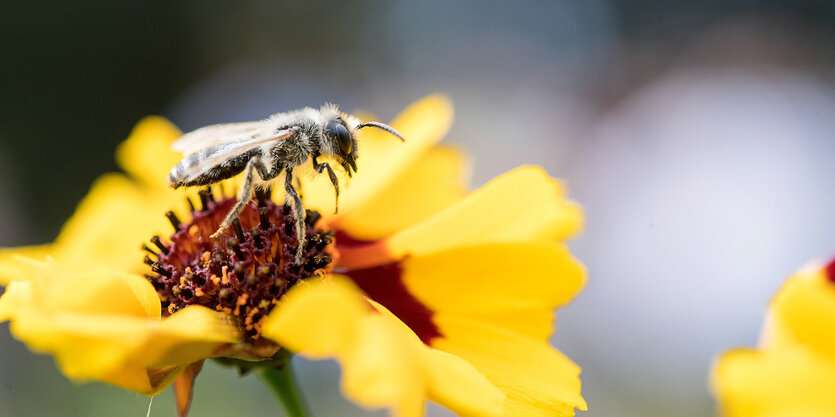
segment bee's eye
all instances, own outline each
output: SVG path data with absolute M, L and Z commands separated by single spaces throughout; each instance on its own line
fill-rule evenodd
M 337 123 L 330 123 L 328 127 L 329 127 L 334 137 L 336 137 L 338 145 L 342 154 L 347 155 L 351 154 L 352 150 L 352 140 L 349 132 L 345 126 L 341 124 Z

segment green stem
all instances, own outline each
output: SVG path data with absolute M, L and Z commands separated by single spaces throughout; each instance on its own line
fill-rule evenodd
M 283 407 L 288 417 L 309 417 L 312 415 L 308 410 L 301 397 L 294 375 L 291 364 L 291 358 L 288 357 L 286 361 L 281 366 L 275 367 L 265 367 L 258 371 L 258 375 L 272 391 Z

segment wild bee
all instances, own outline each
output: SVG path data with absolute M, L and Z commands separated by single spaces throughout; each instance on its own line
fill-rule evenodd
M 173 188 L 211 185 L 244 172 L 243 181 L 239 191 L 237 203 L 230 211 L 218 229 L 211 237 L 215 238 L 231 225 L 251 198 L 256 187 L 266 187 L 284 171 L 285 202 L 291 207 L 296 225 L 296 234 L 299 244 L 296 255 L 297 262 L 303 254 L 305 211 L 302 200 L 294 185 L 294 171 L 310 159 L 315 173 L 320 174 L 326 171 L 335 191 L 336 207 L 338 211 L 339 187 L 337 175 L 328 162 L 320 162 L 319 158 L 327 158 L 337 162 L 350 177 L 357 170 L 356 161 L 358 157 L 357 131 L 368 126 L 384 130 L 405 141 L 401 134 L 388 125 L 378 122 L 360 122 L 357 118 L 342 112 L 335 105 L 327 104 L 318 109 L 310 108 L 274 114 L 264 120 L 247 122 L 210 125 L 185 134 L 173 143 L 172 148 L 183 153 L 185 157 L 169 172 L 168 183 Z

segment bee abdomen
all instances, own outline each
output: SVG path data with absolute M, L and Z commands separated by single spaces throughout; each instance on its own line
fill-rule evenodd
M 203 159 L 209 156 L 215 151 L 214 147 L 209 147 L 187 156 L 170 171 L 168 181 L 170 186 L 176 189 L 184 184 L 188 176 L 187 173 L 198 163 L 200 159 Z
M 211 146 L 201 150 L 186 157 L 170 171 L 168 179 L 169 186 L 176 189 L 182 186 L 189 186 L 206 185 L 230 178 L 243 171 L 247 163 L 260 150 L 254 149 L 215 165 L 210 168 L 200 167 L 202 161 L 212 156 L 221 149 L 222 145 L 218 146 Z

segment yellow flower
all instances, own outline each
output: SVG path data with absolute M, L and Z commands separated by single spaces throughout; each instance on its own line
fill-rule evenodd
M 799 272 L 788 281 L 775 297 L 770 308 L 770 316 L 763 337 L 763 345 L 771 349 L 781 349 L 799 345 L 812 350 L 819 355 L 835 361 L 835 260 L 823 267 L 811 267 Z
M 225 233 L 224 244 L 206 239 L 232 204 L 232 198 L 190 193 L 190 202 L 198 207 L 185 222 L 188 207 L 182 193 L 165 188 L 166 174 L 180 157 L 168 148 L 181 133 L 162 118 L 145 118 L 118 151 L 117 158 L 129 176 L 111 173 L 98 180 L 53 244 L 0 251 L 0 282 L 11 282 L 0 301 L 0 320 L 10 320 L 13 334 L 33 349 L 53 354 L 64 372 L 72 378 L 101 380 L 146 394 L 158 393 L 188 366 L 206 358 L 222 356 L 252 360 L 268 359 L 280 346 L 312 359 L 336 358 L 342 366 L 342 389 L 347 397 L 368 408 L 389 408 L 395 416 L 420 416 L 428 398 L 464 416 L 567 416 L 587 407 L 580 394 L 579 368 L 547 343 L 553 330 L 554 309 L 569 302 L 584 285 L 585 271 L 562 243 L 582 226 L 581 210 L 565 197 L 565 189 L 538 167 L 522 167 L 501 176 L 467 196 L 461 178 L 466 165 L 458 150 L 436 145 L 451 125 L 452 110 L 447 98 L 433 94 L 412 105 L 390 124 L 407 138 L 405 145 L 375 132 L 363 132 L 358 172 L 343 189 L 338 215 L 333 213 L 333 191 L 327 179 L 315 178 L 302 184 L 305 206 L 327 214 L 310 213 L 307 224 L 308 243 L 304 263 L 293 265 L 286 209 L 263 196 L 241 212 L 241 229 Z M 143 262 L 138 243 L 173 227 L 176 233 L 145 246 L 152 272 Z
M 770 306 L 759 350 L 745 349 L 733 350 L 722 355 L 713 372 L 711 384 L 724 416 L 730 417 L 779 416 L 835 416 L 835 396 L 832 391 L 835 381 L 835 260 L 823 267 L 806 269 L 793 276 L 776 295 Z

